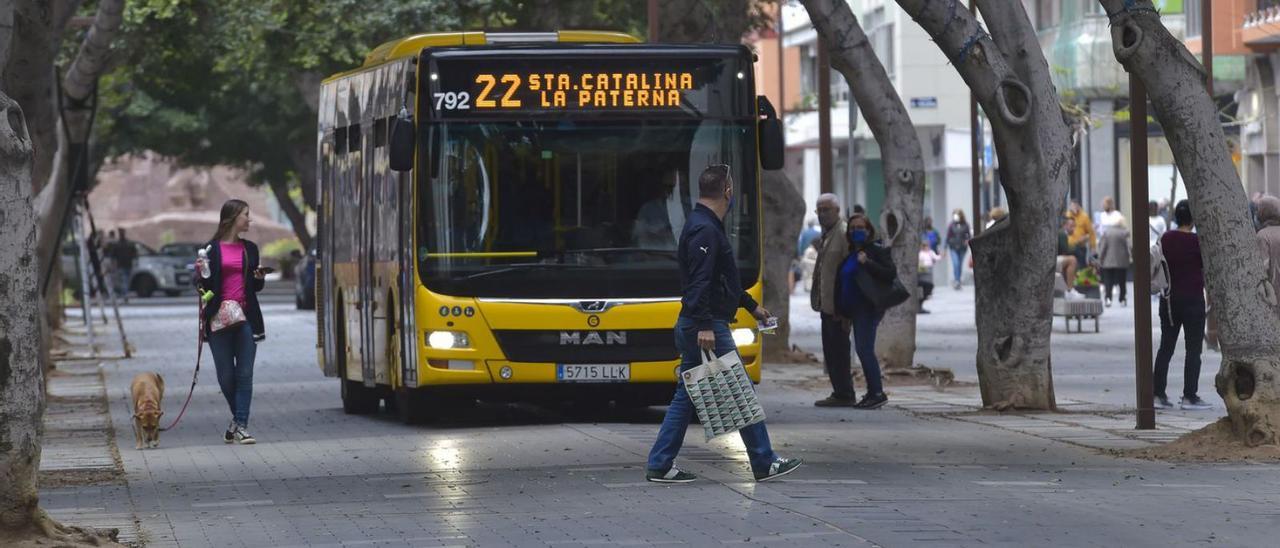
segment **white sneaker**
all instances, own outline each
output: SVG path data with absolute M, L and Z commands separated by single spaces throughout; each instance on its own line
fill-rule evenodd
M 1158 410 L 1164 410 L 1171 409 L 1174 407 L 1167 397 L 1159 396 L 1158 395 L 1154 397 L 1154 408 Z
M 234 440 L 237 444 L 247 445 L 256 444 L 256 439 L 250 434 L 249 434 L 246 428 L 238 426 L 236 430 L 233 432 Z

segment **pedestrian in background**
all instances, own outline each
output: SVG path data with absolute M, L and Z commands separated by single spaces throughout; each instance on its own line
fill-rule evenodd
M 964 261 L 968 248 L 969 241 L 972 236 L 972 231 L 965 218 L 964 212 L 960 209 L 956 209 L 953 213 L 952 221 L 948 224 L 946 243 L 950 253 L 953 278 L 952 283 L 954 289 L 959 290 L 961 286 Z
M 885 311 L 879 308 L 866 293 L 869 289 L 869 284 L 858 283 L 862 275 L 889 282 L 896 278 L 896 270 L 889 248 L 878 241 L 874 227 L 865 215 L 853 214 L 847 222 L 849 254 L 841 264 L 836 288 L 837 306 L 842 316 L 850 321 L 853 334 L 853 345 L 861 365 L 867 385 L 864 397 L 855 404 L 854 408 L 870 410 L 880 408 L 887 403 L 887 397 L 883 390 L 880 367 L 875 352 L 876 331 Z M 854 390 L 849 369 L 838 371 L 831 367 L 830 375 L 835 391 L 853 394 Z
M 1099 223 L 1101 227 L 1101 233 L 1104 233 L 1110 227 L 1127 221 L 1122 212 L 1116 209 L 1114 200 L 1111 196 L 1103 197 L 1102 204 L 1102 212 L 1100 216 Z
M 1259 221 L 1262 227 L 1257 234 L 1257 242 L 1263 258 L 1267 260 L 1269 278 L 1276 296 L 1280 300 L 1280 198 L 1272 196 L 1264 196 L 1258 200 L 1257 212 Z M 1280 314 L 1280 307 L 1273 307 L 1273 310 Z
M 856 402 L 851 382 L 846 383 L 838 380 L 835 372 L 841 371 L 847 377 L 851 367 L 850 325 L 840 314 L 837 306 L 836 287 L 840 267 L 848 253 L 848 242 L 846 236 L 846 224 L 841 217 L 838 197 L 834 194 L 824 194 L 818 199 L 816 212 L 822 229 L 822 234 L 816 245 L 817 257 L 812 277 L 813 284 L 810 296 L 812 310 L 820 314 L 824 368 L 830 377 L 833 389 L 831 395 L 813 404 L 818 407 L 852 407 Z
M 249 207 L 245 201 L 230 199 L 221 207 L 218 229 L 206 246 L 206 265 L 210 276 L 195 275 L 196 285 L 200 293 L 213 292 L 203 308 L 205 336 L 215 363 L 218 382 L 232 414 L 232 419 L 223 435 L 224 443 L 253 444 L 257 441 L 248 431 L 253 385 L 253 377 L 257 343 L 265 337 L 265 326 L 256 293 L 263 289 L 266 270 L 260 267 L 258 245 L 240 236 L 251 227 Z M 216 332 L 211 331 L 212 321 L 222 308 L 223 301 L 235 302 L 243 313 L 243 322 Z
M 1076 247 L 1071 244 L 1070 235 L 1074 230 L 1074 220 L 1069 216 L 1063 218 L 1056 249 L 1055 272 L 1063 276 L 1066 288 L 1066 297 L 1076 298 L 1080 296 L 1074 289 L 1076 272 L 1080 265 L 1076 251 Z
M 1070 245 L 1079 250 L 1078 257 L 1082 255 L 1087 257 L 1089 250 L 1096 249 L 1097 244 L 1096 237 L 1092 221 L 1079 202 L 1072 200 L 1070 204 L 1066 215 L 1074 221 L 1074 231 L 1069 235 Z M 1081 260 L 1081 267 L 1086 261 Z
M 924 228 L 922 232 L 922 237 L 928 244 L 930 249 L 936 254 L 938 251 L 941 241 L 941 237 L 939 233 L 933 225 L 933 220 L 931 216 L 926 216 L 924 220 Z
M 984 225 L 984 229 L 990 228 L 1003 219 L 1008 215 L 1007 209 L 997 206 L 989 210 L 987 222 Z
M 733 198 L 733 185 L 728 166 L 724 164 L 707 167 L 699 178 L 699 199 L 682 230 L 677 250 L 683 294 L 680 313 L 675 326 L 675 344 L 681 355 L 680 372 L 702 364 L 702 352 L 713 352 L 716 357 L 736 352 L 736 347 L 728 325 L 735 320 L 737 308 L 745 308 L 759 321 L 769 318 L 769 312 L 742 289 L 734 253 L 723 224 Z M 679 469 L 673 465 L 695 410 L 683 382 L 679 382 L 647 461 L 646 481 L 662 483 L 687 483 L 697 480 L 696 475 Z M 782 458 L 774 454 L 764 421 L 744 427 L 740 433 L 756 481 L 767 481 L 794 471 L 801 463 L 800 459 Z
M 1193 231 L 1194 226 L 1192 214 L 1188 201 L 1182 200 L 1175 206 L 1174 217 L 1177 229 L 1166 232 L 1161 239 L 1161 249 L 1169 268 L 1170 284 L 1168 294 L 1160 299 L 1159 310 L 1161 338 L 1154 366 L 1154 399 L 1156 409 L 1169 409 L 1173 407 L 1166 393 L 1168 368 L 1181 330 L 1185 341 L 1184 386 L 1180 407 L 1185 410 L 1211 410 L 1212 406 L 1198 397 L 1198 383 L 1201 365 L 1201 356 L 1206 317 L 1203 265 L 1198 237 Z
M 1122 306 L 1127 306 L 1127 286 L 1128 270 L 1131 263 L 1131 251 L 1132 247 L 1130 233 L 1123 215 L 1107 217 L 1104 213 L 1103 222 L 1112 224 L 1103 224 L 1103 230 L 1099 242 L 1099 260 L 1101 268 L 1101 276 L 1105 291 L 1105 305 L 1109 308 L 1112 304 L 1113 287 L 1119 286 L 1119 301 Z
M 130 289 L 132 271 L 137 255 L 137 249 L 134 243 L 127 239 L 125 228 L 120 228 L 116 231 L 117 239 L 109 245 L 110 254 L 113 260 L 116 284 L 116 292 L 123 297 L 124 302 L 128 304 L 128 293 Z
M 935 264 L 941 260 L 941 256 L 931 249 L 928 240 L 922 240 L 920 249 L 918 255 L 918 284 L 921 289 L 920 305 L 918 308 L 918 314 L 928 314 L 931 312 L 924 308 L 923 304 L 931 295 L 934 289 L 933 274 L 933 268 Z
M 791 277 L 789 281 L 789 293 L 794 293 L 795 285 L 805 279 L 805 271 L 803 263 L 805 252 L 820 236 L 821 232 L 818 228 L 818 220 L 814 217 L 809 217 L 806 222 L 806 227 L 801 233 L 798 238 L 797 247 L 797 253 L 792 265 Z
M 1148 206 L 1148 210 L 1149 220 L 1148 218 L 1150 236 L 1149 240 L 1153 246 L 1155 242 L 1159 242 L 1161 237 L 1167 230 L 1167 224 L 1165 219 L 1160 213 L 1160 205 L 1155 201 L 1149 201 Z

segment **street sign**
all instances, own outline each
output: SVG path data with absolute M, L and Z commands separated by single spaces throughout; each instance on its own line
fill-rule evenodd
M 936 109 L 938 105 L 937 97 L 914 97 L 910 99 L 912 108 L 926 109 Z

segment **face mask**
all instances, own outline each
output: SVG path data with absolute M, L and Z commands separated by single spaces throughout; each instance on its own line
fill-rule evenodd
M 953 217 L 953 221 L 958 222 L 960 222 L 961 219 L 959 215 L 954 215 Z
M 735 202 L 735 196 L 733 193 L 729 193 L 728 198 L 728 211 L 731 212 L 734 210 Z
M 850 237 L 854 243 L 863 243 L 867 240 L 868 234 L 867 230 L 859 229 L 855 229 L 850 232 Z

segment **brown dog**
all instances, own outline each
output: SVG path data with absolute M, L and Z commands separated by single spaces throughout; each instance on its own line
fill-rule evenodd
M 131 392 L 134 412 L 133 417 L 133 423 L 136 442 L 136 449 L 143 449 L 144 445 L 153 448 L 158 447 L 159 441 L 159 419 L 163 415 L 162 404 L 164 389 L 164 381 L 159 374 L 151 372 L 138 373 L 131 381 Z

